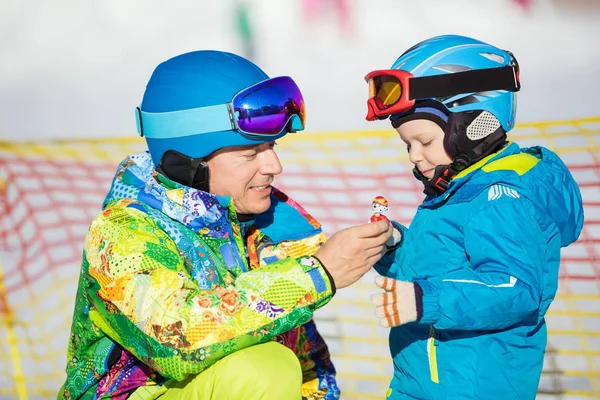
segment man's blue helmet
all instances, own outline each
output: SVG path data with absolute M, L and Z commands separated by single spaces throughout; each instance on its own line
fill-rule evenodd
M 415 77 L 424 77 L 473 70 L 502 67 L 516 64 L 514 57 L 508 52 L 478 40 L 463 36 L 455 35 L 445 35 L 431 38 L 417 44 L 409 49 L 396 60 L 391 68 L 409 72 Z M 492 91 L 473 93 L 465 93 L 444 98 L 435 98 L 431 99 L 443 104 L 450 113 L 457 113 L 474 110 L 480 110 L 487 111 L 496 117 L 506 132 L 512 129 L 514 125 L 516 110 L 516 93 L 505 90 Z
M 143 113 L 163 113 L 224 104 L 231 101 L 234 95 L 239 91 L 269 78 L 260 68 L 245 58 L 226 52 L 207 50 L 202 50 L 179 55 L 160 64 L 154 71 L 147 85 L 140 108 Z M 164 153 L 169 150 L 174 150 L 192 158 L 203 158 L 215 151 L 225 147 L 257 144 L 276 139 L 286 134 L 286 130 L 277 136 L 266 136 L 262 138 L 249 138 L 234 130 L 219 131 L 187 136 L 181 136 L 173 131 L 173 137 L 169 137 L 169 132 L 161 138 L 145 138 L 155 166 L 159 164 Z

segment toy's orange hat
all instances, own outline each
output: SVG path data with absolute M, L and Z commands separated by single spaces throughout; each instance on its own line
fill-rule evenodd
M 374 198 L 373 203 L 376 203 L 381 205 L 385 207 L 389 206 L 388 205 L 388 202 L 386 198 L 382 196 L 378 196 Z

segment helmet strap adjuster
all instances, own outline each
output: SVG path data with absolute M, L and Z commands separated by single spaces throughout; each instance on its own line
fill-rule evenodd
M 434 176 L 430 179 L 427 179 L 416 167 L 413 171 L 416 177 L 420 178 L 424 186 L 424 191 L 422 192 L 428 196 L 438 195 L 446 191 L 452 178 L 458 173 L 449 165 L 440 165 L 435 168 Z

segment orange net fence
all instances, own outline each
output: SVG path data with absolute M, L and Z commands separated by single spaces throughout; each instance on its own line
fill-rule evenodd
M 128 154 L 145 150 L 143 139 L 126 139 L 56 141 L 39 143 L 0 143 L 0 399 L 53 398 L 63 381 L 67 344 L 84 236 L 91 221 L 99 211 L 118 162 Z M 563 251 L 559 292 L 548 314 L 549 340 L 539 398 L 557 399 L 600 398 L 600 250 L 598 246 L 600 234 L 600 117 L 581 120 L 522 124 L 511 132 L 511 138 L 523 146 L 539 144 L 557 151 L 576 177 L 583 195 L 586 219 L 580 240 Z M 370 204 L 374 196 L 383 195 L 390 201 L 390 217 L 408 225 L 422 199 L 422 186 L 412 175 L 404 146 L 394 132 L 390 131 L 306 133 L 287 135 L 277 149 L 285 170 L 276 181 L 277 186 L 301 204 L 322 223 L 328 235 L 346 226 L 366 222 L 371 214 Z M 354 286 L 339 291 L 331 303 L 316 313 L 316 319 L 320 330 L 327 340 L 337 368 L 344 399 L 379 399 L 384 397 L 393 370 L 387 344 L 387 330 L 378 326 L 369 299 L 374 290 L 373 273 L 369 273 Z

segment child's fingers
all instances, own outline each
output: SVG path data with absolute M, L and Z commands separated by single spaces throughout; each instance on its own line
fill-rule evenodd
M 394 279 L 378 276 L 380 277 L 376 277 L 375 283 L 381 288 L 385 290 L 385 292 L 373 295 L 371 299 L 373 304 L 376 306 L 375 310 L 375 314 L 380 320 L 380 325 L 387 328 L 401 325 L 400 315 L 398 310 L 397 301 L 398 301 L 396 289 L 396 280 Z
M 372 303 L 376 306 L 379 307 L 384 305 L 384 293 L 380 293 L 372 296 L 371 299 Z
M 372 303 L 376 306 L 391 306 L 396 307 L 397 299 L 397 294 L 394 290 L 393 292 L 388 292 L 380 293 L 376 294 L 371 297 Z
M 389 278 L 380 276 L 377 276 L 375 280 L 376 285 L 383 289 L 387 291 L 394 291 L 396 288 L 396 280 L 394 279 Z
M 380 306 L 375 308 L 375 315 L 379 318 L 386 318 L 389 314 L 390 313 L 386 312 L 386 307 L 384 306 Z
M 391 327 L 400 325 L 401 322 L 399 313 L 397 311 L 390 314 L 389 311 L 389 307 L 383 306 L 381 307 L 376 307 L 375 312 L 376 316 L 380 319 L 380 325 L 384 327 Z
M 383 304 L 381 305 L 386 311 L 388 315 L 394 314 L 398 313 L 397 299 L 396 292 L 387 292 L 383 294 Z

